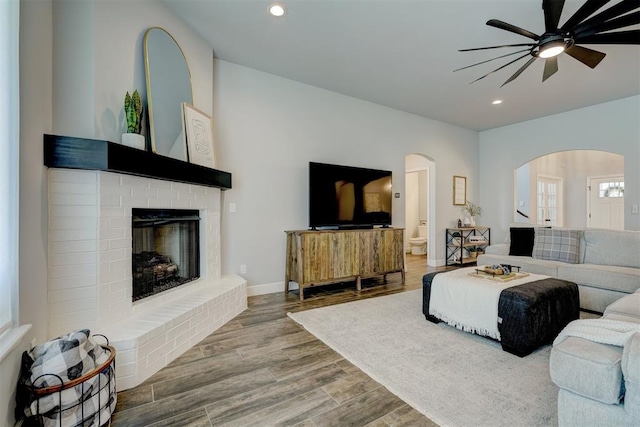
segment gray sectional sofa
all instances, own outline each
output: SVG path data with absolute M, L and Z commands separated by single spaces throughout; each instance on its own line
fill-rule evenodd
M 585 230 L 537 228 L 532 228 L 536 236 L 533 249 L 533 256 L 509 255 L 509 253 L 523 253 L 514 249 L 513 236 L 518 236 L 521 230 L 511 229 L 512 239 L 510 243 L 493 245 L 486 248 L 486 253 L 478 257 L 478 265 L 508 264 L 520 266 L 522 271 L 545 275 L 574 282 L 579 286 L 581 309 L 602 313 L 611 304 L 626 295 L 633 293 L 640 288 L 640 231 L 622 231 L 590 229 Z M 566 244 L 570 239 L 565 237 L 550 239 L 540 244 L 538 236 L 543 233 L 561 233 L 577 238 L 577 243 Z M 564 245 L 560 253 L 557 250 L 560 245 Z M 536 257 L 536 248 L 538 252 L 541 256 Z M 547 253 L 541 252 L 545 248 Z
M 530 231 L 511 228 L 511 243 L 490 246 L 478 259 L 478 265 L 507 264 L 521 266 L 523 271 L 546 275 L 578 283 L 581 309 L 604 313 L 600 320 L 575 320 L 564 329 L 554 343 L 550 357 L 550 373 L 552 381 L 558 386 L 558 423 L 559 427 L 606 426 L 640 426 L 640 232 L 587 229 L 579 230 L 528 227 Z M 626 331 L 625 339 L 610 343 L 608 334 L 616 336 L 616 329 Z M 596 329 L 598 333 L 568 333 L 576 324 L 588 331 Z M 527 242 L 518 241 L 524 237 Z

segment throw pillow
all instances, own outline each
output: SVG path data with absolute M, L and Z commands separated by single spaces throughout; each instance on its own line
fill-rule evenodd
M 579 252 L 580 230 L 567 230 L 547 228 L 536 229 L 532 257 L 535 259 L 560 261 L 573 264 L 578 263 Z
M 534 244 L 535 229 L 531 227 L 523 227 L 513 228 L 510 228 L 510 246 L 509 255 L 520 256 L 532 256 Z

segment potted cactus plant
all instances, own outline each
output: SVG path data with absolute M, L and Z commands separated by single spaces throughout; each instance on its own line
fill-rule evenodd
M 139 94 L 136 89 L 131 96 L 127 90 L 124 101 L 124 107 L 125 117 L 127 124 L 127 133 L 122 134 L 122 144 L 139 149 L 145 149 L 145 137 L 140 135 L 141 129 L 142 113 L 143 109 Z

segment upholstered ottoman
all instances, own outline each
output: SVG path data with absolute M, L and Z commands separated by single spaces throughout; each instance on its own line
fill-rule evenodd
M 545 344 L 551 343 L 560 331 L 571 321 L 579 318 L 579 301 L 578 288 L 575 283 L 558 279 L 546 277 L 542 279 L 504 289 L 501 291 L 498 302 L 498 316 L 496 320 L 503 350 L 521 357 L 528 355 L 537 348 Z M 442 320 L 429 314 L 432 280 L 439 274 L 447 274 L 447 272 L 436 272 L 423 276 L 423 313 L 428 320 L 437 323 Z

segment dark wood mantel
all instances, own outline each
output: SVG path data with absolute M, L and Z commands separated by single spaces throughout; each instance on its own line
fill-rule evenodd
M 231 173 L 209 168 L 126 146 L 109 141 L 44 134 L 44 164 L 49 167 L 105 171 L 146 177 L 200 185 L 219 188 L 223 190 L 231 189 Z

